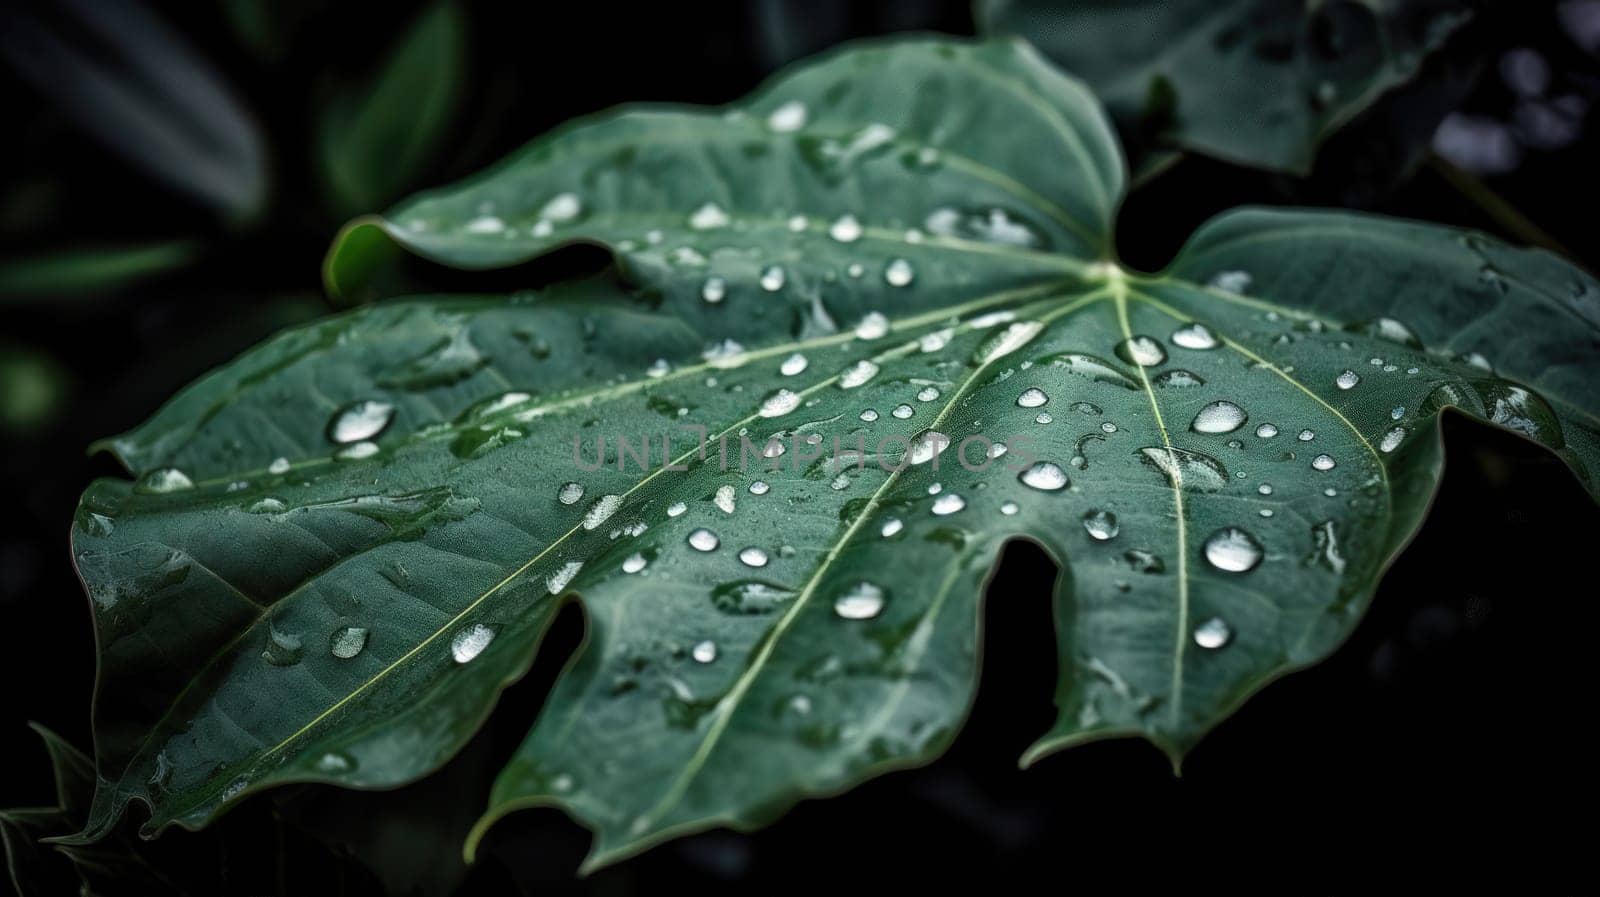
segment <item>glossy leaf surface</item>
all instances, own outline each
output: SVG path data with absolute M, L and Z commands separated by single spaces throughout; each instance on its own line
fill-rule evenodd
M 330 284 L 360 296 L 395 246 L 467 270 L 512 265 L 577 240 L 611 248 L 615 270 L 523 294 L 414 297 L 371 306 L 281 335 L 189 387 L 139 429 L 108 442 L 139 482 L 100 480 L 83 497 L 74 552 L 97 614 L 102 663 L 96 723 L 102 781 L 87 837 L 106 829 L 132 798 L 152 805 L 150 827 L 203 824 L 240 795 L 290 780 L 379 788 L 421 776 L 451 756 L 529 662 L 562 601 L 581 600 L 590 634 L 495 789 L 468 851 L 496 819 L 522 806 L 559 804 L 598 834 L 591 865 L 614 860 L 684 830 L 760 824 L 791 804 L 936 755 L 961 727 L 977 681 L 983 581 L 1007 539 L 1032 538 L 1063 563 L 1057 594 L 1060 717 L 1028 757 L 1088 738 L 1140 734 L 1177 758 L 1257 687 L 1328 654 L 1356 623 L 1383 569 L 1418 525 L 1440 474 L 1439 412 L 1453 406 L 1556 449 L 1593 491 L 1599 285 L 1559 259 L 1441 228 L 1330 213 L 1236 211 L 1207 224 L 1163 275 L 1128 274 L 1111 262 L 1107 239 L 1123 176 L 1117 148 L 1093 98 L 1019 44 L 907 41 L 844 50 L 786 75 L 727 111 L 645 108 L 585 120 L 540 140 L 490 173 L 350 227 L 328 261 Z

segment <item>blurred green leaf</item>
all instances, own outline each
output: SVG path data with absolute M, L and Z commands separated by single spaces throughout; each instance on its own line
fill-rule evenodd
M 370 83 L 338 95 L 322 116 L 319 141 L 320 163 L 337 212 L 347 214 L 374 209 L 415 185 L 414 180 L 433 157 L 453 118 L 454 104 L 464 82 L 466 25 L 454 3 L 442 2 L 424 11 L 391 53 Z
M 196 240 L 171 240 L 149 244 L 114 247 L 70 249 L 0 262 L 0 301 L 47 297 L 73 297 L 100 294 L 121 288 L 141 279 L 174 270 L 190 263 L 198 257 L 201 248 Z

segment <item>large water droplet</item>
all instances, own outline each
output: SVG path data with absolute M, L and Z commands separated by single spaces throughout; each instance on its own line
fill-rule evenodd
M 837 615 L 848 620 L 865 620 L 874 618 L 882 612 L 886 599 L 884 591 L 879 587 L 871 583 L 863 581 L 856 584 L 842 594 L 835 600 L 834 609 Z
M 1256 429 L 1255 433 L 1260 438 L 1267 439 L 1275 437 L 1279 432 L 1278 428 L 1272 423 L 1262 423 Z
M 925 430 L 912 438 L 905 460 L 911 465 L 918 465 L 928 462 L 943 452 L 951 442 L 950 437 L 945 434 L 932 430 Z
M 301 638 L 297 635 L 280 631 L 269 619 L 268 626 L 268 638 L 261 656 L 266 662 L 275 666 L 292 666 L 302 659 L 304 652 Z
M 724 484 L 718 487 L 713 496 L 713 502 L 717 508 L 727 514 L 734 514 L 736 507 L 736 489 L 731 485 Z
M 846 214 L 835 220 L 829 229 L 829 235 L 835 240 L 842 243 L 849 243 L 858 240 L 862 235 L 863 229 L 859 221 L 852 215 Z
M 908 419 L 914 415 L 915 409 L 908 404 L 902 403 L 894 408 L 891 412 L 892 416 L 900 420 Z
M 560 487 L 557 494 L 558 501 L 564 505 L 571 505 L 581 500 L 584 494 L 584 487 L 580 484 L 576 482 L 567 482 Z
M 958 512 L 965 508 L 966 503 L 962 496 L 952 493 L 938 495 L 932 506 L 932 513 L 937 516 L 947 516 Z
M 648 559 L 641 553 L 636 552 L 625 559 L 622 565 L 623 572 L 627 574 L 634 574 L 643 570 L 648 565 Z
M 1107 541 L 1118 535 L 1120 528 L 1117 517 L 1114 513 L 1103 510 L 1090 510 L 1083 515 L 1082 522 L 1084 527 L 1089 536 L 1097 541 Z
M 1204 558 L 1215 568 L 1223 572 L 1242 573 L 1253 569 L 1263 560 L 1263 549 L 1259 542 L 1249 533 L 1236 527 L 1224 527 L 1211 534 L 1205 541 L 1203 547 Z
M 344 626 L 336 630 L 330 638 L 329 646 L 331 655 L 340 659 L 350 659 L 355 657 L 363 651 L 368 641 L 368 630 L 362 627 Z
M 785 376 L 795 376 L 805 371 L 808 366 L 808 360 L 804 354 L 794 353 L 783 360 L 780 365 L 780 373 Z
M 1139 450 L 1144 462 L 1162 472 L 1170 484 L 1176 486 L 1181 484 L 1183 488 L 1203 492 L 1213 492 L 1221 490 L 1228 484 L 1228 474 L 1225 467 L 1215 459 L 1200 453 L 1178 448 L 1144 447 Z
M 1043 330 L 1043 323 L 1036 321 L 1015 321 L 1006 327 L 987 336 L 974 353 L 973 362 L 979 364 L 987 364 L 1015 351 L 1033 340 Z
M 582 524 L 584 530 L 591 531 L 611 517 L 621 505 L 623 501 L 622 495 L 609 494 L 603 496 L 596 501 L 585 514 Z
M 1041 362 L 1093 381 L 1116 385 L 1131 390 L 1141 390 L 1140 382 L 1109 362 L 1096 356 L 1079 353 L 1062 353 L 1041 359 Z
M 177 468 L 168 467 L 152 470 L 139 479 L 136 490 L 143 493 L 162 494 L 181 491 L 193 488 L 193 482 L 187 474 Z
M 709 552 L 719 547 L 720 539 L 717 534 L 708 529 L 702 527 L 694 530 L 690 533 L 687 539 L 689 545 L 698 551 Z
M 396 408 L 391 403 L 379 400 L 363 400 L 348 405 L 335 414 L 328 427 L 328 436 L 334 443 L 345 444 L 372 439 L 382 432 L 391 422 Z
M 1380 450 L 1385 453 L 1393 452 L 1403 441 L 1407 434 L 1407 430 L 1402 427 L 1394 427 L 1385 433 L 1379 444 Z
M 452 636 L 451 647 L 452 656 L 456 663 L 465 664 L 476 658 L 491 643 L 495 636 L 494 629 L 480 623 L 476 623 L 466 628 L 458 631 Z
M 889 331 L 889 321 L 882 313 L 874 311 L 864 316 L 857 325 L 854 331 L 857 337 L 864 340 L 875 340 L 884 336 Z
M 1335 377 L 1335 385 L 1341 390 L 1349 390 L 1359 384 L 1361 377 L 1353 371 L 1347 369 Z
M 1069 485 L 1069 477 L 1061 467 L 1051 462 L 1041 461 L 1035 463 L 1020 473 L 1018 479 L 1027 486 L 1043 491 L 1058 491 Z
M 1246 422 L 1248 415 L 1240 406 L 1228 401 L 1214 401 L 1201 408 L 1191 423 L 1191 429 L 1197 433 L 1216 434 L 1234 432 Z
M 1047 394 L 1042 390 L 1036 387 L 1030 387 L 1020 394 L 1015 402 L 1019 407 L 1029 408 L 1040 407 L 1049 401 Z
M 844 370 L 839 377 L 838 384 L 842 389 L 851 389 L 859 387 L 871 380 L 879 371 L 879 366 L 873 361 L 862 359 Z
M 903 531 L 903 522 L 898 518 L 894 517 L 890 517 L 883 522 L 880 532 L 883 538 L 888 538 L 892 537 Z
M 1325 454 L 1318 454 L 1311 462 L 1313 468 L 1320 471 L 1325 471 L 1333 469 L 1336 465 L 1336 461 L 1331 455 Z

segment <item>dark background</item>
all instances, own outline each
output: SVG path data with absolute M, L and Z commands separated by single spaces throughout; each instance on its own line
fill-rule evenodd
M 574 879 L 588 833 L 553 810 L 520 813 L 497 827 L 465 893 L 625 893 L 691 885 L 699 890 L 1037 881 L 1036 887 L 1155 886 L 1327 892 L 1420 880 L 1477 883 L 1511 875 L 1543 892 L 1595 881 L 1590 827 L 1596 776 L 1588 730 L 1598 623 L 1592 556 L 1600 515 L 1563 466 L 1526 442 L 1452 417 L 1447 475 L 1429 521 L 1384 581 L 1365 621 L 1330 661 L 1268 687 L 1193 751 L 1179 780 L 1154 748 L 1133 740 L 1076 747 L 1022 773 L 1015 760 L 1050 723 L 1055 676 L 1048 596 L 1054 568 L 1036 548 L 1014 546 L 990 588 L 982 686 L 970 721 L 948 754 L 924 769 L 888 775 L 835 799 L 805 803 L 754 835 L 714 832 L 672 843 L 585 879 Z M 254 122 L 266 161 L 265 202 L 254 209 L 220 208 L 149 174 L 112 140 L 90 135 L 71 96 L 0 64 L 0 94 L 12 125 L 0 151 L 0 454 L 4 513 L 0 515 L 0 731 L 9 758 L 0 777 L 0 807 L 51 801 L 48 766 L 25 722 L 37 719 L 86 749 L 95 654 L 88 610 L 68 557 L 67 533 L 78 494 L 92 477 L 121 475 L 111 459 L 86 455 L 90 441 L 133 427 L 180 387 L 281 327 L 327 312 L 317 266 L 345 212 L 327 202 L 311 153 L 318 106 L 370 74 L 421 6 L 234 2 L 140 7 L 165 22 Z M 1143 186 L 1126 202 L 1118 241 L 1130 266 L 1158 269 L 1200 220 L 1238 203 L 1347 205 L 1557 244 L 1591 272 L 1600 258 L 1595 162 L 1600 133 L 1587 107 L 1600 98 L 1600 3 L 1503 9 L 1451 45 L 1456 58 L 1483 60 L 1479 79 L 1433 146 L 1456 163 L 1373 161 L 1369 138 L 1335 140 L 1304 180 L 1189 158 Z M 466 3 L 469 51 L 461 96 L 439 153 L 394 198 L 471 173 L 563 120 L 633 100 L 727 103 L 785 63 L 850 38 L 912 29 L 971 34 L 971 14 L 962 2 L 531 4 Z M 170 833 L 151 848 L 159 859 L 222 865 L 229 893 L 370 892 L 385 872 L 407 879 L 420 842 L 454 853 L 445 805 L 476 813 L 490 777 L 526 731 L 551 680 L 581 636 L 581 619 L 568 611 L 529 678 L 506 694 L 492 723 L 442 779 L 388 795 L 304 792 L 252 799 L 209 837 Z M 59 253 L 184 239 L 186 263 L 135 281 L 91 284 L 11 276 Z M 115 50 L 80 24 L 97 6 L 77 0 L 23 10 L 100 58 Z M 304 831 L 327 833 L 348 816 L 385 840 L 326 855 Z M 1463 173 L 1538 224 L 1542 237 L 1452 185 Z M 528 274 L 545 277 L 604 262 L 578 251 Z M 19 7 L 6 0 L 0 28 L 12 29 Z M 273 25 L 253 27 L 249 12 L 267 8 Z

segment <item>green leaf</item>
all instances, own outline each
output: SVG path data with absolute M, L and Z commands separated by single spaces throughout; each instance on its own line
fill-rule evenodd
M 1067 71 L 1083 79 L 1097 93 L 1127 135 L 1245 165 L 1308 174 L 1319 144 L 1386 93 L 1416 80 L 1426 59 L 1471 18 L 1473 3 L 1462 0 L 1405 0 L 1389 3 L 1334 2 L 1297 4 L 1262 0 L 1150 0 L 1062 3 L 1046 0 L 976 0 L 975 13 L 982 31 L 1023 35 Z
M 461 89 L 465 66 L 465 22 L 454 4 L 443 0 L 423 12 L 388 57 L 371 83 L 337 97 L 325 110 L 321 123 L 319 146 L 324 177 L 340 210 L 347 213 L 390 201 L 407 187 L 433 158 L 449 128 Z
M 540 140 L 491 172 L 348 228 L 326 265 L 331 285 L 359 298 L 400 249 L 467 270 L 511 265 L 579 240 L 611 248 L 613 270 L 514 295 L 423 296 L 374 305 L 282 334 L 183 391 L 143 426 L 108 443 L 140 481 L 98 480 L 83 497 L 72 540 L 95 610 L 102 664 L 95 718 L 101 786 L 85 838 L 101 833 L 133 798 L 152 806 L 148 830 L 204 824 L 241 795 L 293 780 L 386 788 L 428 773 L 460 747 L 531 658 L 559 605 L 580 598 L 589 636 L 496 785 L 468 850 L 497 819 L 522 806 L 559 805 L 597 832 L 591 868 L 688 830 L 761 824 L 805 796 L 835 793 L 885 770 L 928 761 L 955 737 L 976 688 L 982 584 L 1007 540 L 1032 538 L 1058 558 L 1059 719 L 1027 759 L 1085 739 L 1140 734 L 1174 759 L 1271 678 L 1325 657 L 1356 624 L 1383 570 L 1417 527 L 1441 473 L 1440 411 L 1453 407 L 1556 449 L 1594 489 L 1600 283 L 1557 258 L 1444 228 L 1336 213 L 1236 211 L 1207 224 L 1163 275 L 1129 274 L 1108 258 L 1123 168 L 1105 118 L 1088 93 L 1017 43 L 914 40 L 849 48 L 798 68 L 728 110 L 634 109 L 579 122 Z M 615 444 L 651 436 L 648 472 Z M 588 471 L 603 435 L 609 465 Z M 979 435 L 1010 447 L 991 459 Z

